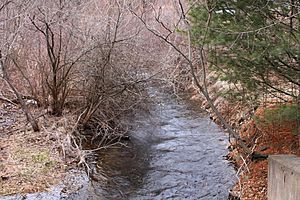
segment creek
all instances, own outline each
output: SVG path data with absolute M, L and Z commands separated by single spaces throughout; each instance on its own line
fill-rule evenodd
M 210 120 L 206 113 L 190 102 L 186 100 L 179 100 L 166 93 L 151 88 L 148 93 L 153 99 L 153 105 L 148 113 L 139 113 L 132 119 L 133 129 L 130 134 L 131 139 L 126 145 L 126 147 L 113 147 L 100 152 L 98 155 L 98 165 L 102 167 L 100 172 L 104 174 L 108 177 L 108 181 L 92 181 L 89 197 L 89 199 L 117 199 L 140 200 L 184 199 L 217 200 L 227 200 L 229 192 L 235 181 L 235 169 L 224 159 L 228 152 L 227 147 L 228 136 L 215 124 Z

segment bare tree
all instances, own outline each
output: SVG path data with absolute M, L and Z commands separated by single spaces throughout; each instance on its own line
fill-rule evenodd
M 34 131 L 40 131 L 37 120 L 33 116 L 27 107 L 23 98 L 23 97 L 14 85 L 8 73 L 8 69 L 7 65 L 10 63 L 11 59 L 10 55 L 18 41 L 18 37 L 24 24 L 24 18 L 23 16 L 26 12 L 26 8 L 25 11 L 16 12 L 19 10 L 15 9 L 13 13 L 8 10 L 12 8 L 8 7 L 12 1 L 6 1 L 0 8 L 1 21 L 0 21 L 3 31 L 1 35 L 3 36 L 1 43 L 0 58 L 0 65 L 1 75 L 11 90 L 17 98 L 18 101 L 21 105 L 22 109 L 25 114 L 27 119 L 31 125 Z M 20 4 L 21 7 L 25 5 Z M 3 51 L 5 52 L 3 56 Z
M 127 4 L 121 1 L 109 1 L 101 7 L 106 11 L 105 20 L 101 20 L 104 16 L 97 16 L 103 24 L 99 28 L 101 31 L 96 39 L 94 37 L 94 42 L 98 44 L 97 49 L 88 56 L 87 66 L 82 73 L 85 78 L 81 81 L 85 84 L 83 96 L 85 100 L 85 105 L 80 120 L 81 125 L 85 127 L 92 127 L 96 129 L 97 136 L 103 136 L 108 135 L 108 132 L 115 132 L 118 139 L 122 135 L 119 130 L 126 130 L 120 122 L 118 122 L 120 118 L 139 103 L 140 90 L 136 85 L 145 81 L 138 77 L 139 66 L 144 64 L 141 58 L 143 53 L 139 52 L 141 25 L 131 14 L 127 9 Z
M 125 126 L 120 122 L 122 117 L 141 104 L 145 92 L 140 86 L 148 80 L 143 74 L 143 69 L 151 67 L 155 71 L 159 71 L 161 65 L 167 66 L 168 58 L 176 55 L 170 52 L 170 46 L 164 45 L 144 28 L 140 20 L 133 16 L 128 9 L 129 5 L 137 9 L 143 9 L 143 4 L 139 1 L 123 1 L 119 0 L 109 1 L 95 1 L 91 0 L 77 1 L 70 0 L 62 1 L 58 0 L 52 1 L 43 0 L 39 1 L 29 0 L 25 1 L 6 1 L 1 7 L 0 24 L 4 26 L 0 29 L 1 39 L 2 59 L 6 78 L 20 95 L 21 100 L 26 96 L 30 96 L 45 107 L 50 105 L 52 114 L 58 116 L 62 115 L 65 108 L 72 103 L 80 117 L 79 124 L 94 127 L 100 134 L 108 131 L 121 133 L 121 129 L 126 130 Z M 10 16 L 5 16 L 4 10 L 10 5 L 9 12 Z M 9 22 L 10 28 L 3 27 Z M 155 1 L 148 1 L 149 4 Z M 159 21 L 160 16 L 156 16 Z
M 76 68 L 82 66 L 84 63 L 85 56 L 97 48 L 97 44 L 92 44 L 88 33 L 91 23 L 83 24 L 83 20 L 79 17 L 84 14 L 82 10 L 86 9 L 85 6 L 89 6 L 89 1 L 80 2 L 68 1 L 56 1 L 50 2 L 46 1 L 36 6 L 29 19 L 34 29 L 32 33 L 41 35 L 42 46 L 46 48 L 42 50 L 41 56 L 46 56 L 48 63 L 45 64 L 49 67 L 45 69 L 41 67 L 44 79 L 45 78 L 46 89 L 49 90 L 51 110 L 52 115 L 61 116 L 62 114 L 66 100 L 71 91 L 71 86 L 73 81 L 72 77 Z M 40 57 L 39 60 L 43 60 L 43 57 Z

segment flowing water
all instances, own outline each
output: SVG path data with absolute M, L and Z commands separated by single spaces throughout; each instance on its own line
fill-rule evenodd
M 109 177 L 107 182 L 97 181 L 92 182 L 92 190 L 90 195 L 90 199 L 119 199 L 142 200 L 180 199 L 227 200 L 229 191 L 235 181 L 235 172 L 233 168 L 224 158 L 227 153 L 227 136 L 209 119 L 205 113 L 186 101 L 178 100 L 162 92 L 153 90 L 149 93 L 154 99 L 154 104 L 149 113 L 145 114 L 137 114 L 133 120 L 133 127 L 135 127 L 131 133 L 131 138 L 126 147 L 117 147 L 108 149 L 99 153 L 99 159 L 98 164 L 103 168 L 102 171 Z

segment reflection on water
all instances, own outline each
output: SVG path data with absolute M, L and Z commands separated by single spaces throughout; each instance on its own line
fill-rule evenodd
M 227 154 L 226 143 L 227 136 L 198 109 L 183 101 L 178 102 L 169 95 L 152 90 L 151 94 L 155 99 L 156 104 L 147 116 L 137 114 L 133 123 L 135 128 L 132 132 L 131 141 L 127 143 L 127 147 L 116 147 L 108 149 L 99 153 L 99 164 L 104 172 L 109 178 L 107 183 L 93 182 L 93 192 L 91 192 L 91 199 L 108 199 L 133 199 L 137 200 L 164 199 L 198 199 L 217 200 L 227 199 L 228 195 L 228 191 L 234 183 L 234 170 L 223 157 Z

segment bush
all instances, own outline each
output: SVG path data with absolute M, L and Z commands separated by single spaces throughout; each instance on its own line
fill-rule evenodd
M 282 105 L 275 109 L 266 109 L 264 115 L 264 121 L 267 123 L 276 123 L 291 122 L 295 122 L 299 121 L 300 123 L 300 105 L 292 104 L 290 105 Z

